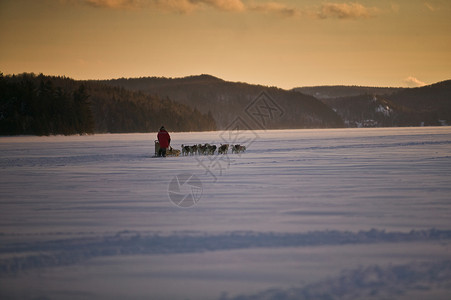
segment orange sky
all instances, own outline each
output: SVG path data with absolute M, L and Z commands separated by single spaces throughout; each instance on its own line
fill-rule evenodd
M 231 81 L 239 81 L 288 88 L 299 86 L 340 84 L 382 86 L 413 86 L 451 79 L 451 1 L 445 0 L 366 0 L 348 1 L 288 0 L 274 1 L 238 0 L 0 0 L 0 71 L 6 74 L 29 72 L 68 76 L 77 79 L 97 79 L 150 76 L 177 77 L 200 74 L 209 74 Z

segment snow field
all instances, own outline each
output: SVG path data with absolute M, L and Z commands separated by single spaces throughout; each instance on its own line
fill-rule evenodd
M 246 297 L 271 298 L 270 288 L 286 298 L 293 294 L 299 299 L 309 299 L 304 295 L 335 294 L 337 282 L 348 282 L 340 288 L 344 298 L 357 294 L 361 298 L 377 299 L 377 293 L 393 298 L 423 296 L 450 297 L 451 274 L 430 278 L 425 274 L 449 274 L 451 227 L 451 129 L 447 127 L 424 128 L 290 130 L 243 132 L 237 142 L 248 146 L 246 153 L 228 155 L 152 158 L 156 134 L 115 134 L 63 137 L 0 137 L 1 194 L 0 199 L 0 298 L 117 299 L 208 299 Z M 189 208 L 181 208 L 171 203 L 168 194 L 169 181 L 181 173 L 195 174 L 202 182 L 202 194 L 198 204 Z M 172 133 L 173 147 L 178 149 L 183 144 L 224 143 L 224 132 Z M 377 272 L 375 283 L 358 283 L 359 271 L 372 279 Z M 416 279 L 406 278 L 394 265 L 409 269 Z M 398 283 L 399 289 L 395 295 L 386 277 Z M 422 291 L 408 282 L 423 283 Z

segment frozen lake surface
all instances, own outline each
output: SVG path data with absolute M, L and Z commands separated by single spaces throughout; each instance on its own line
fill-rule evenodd
M 236 141 L 248 146 L 248 150 L 241 154 L 153 158 L 155 133 L 58 137 L 0 137 L 0 299 L 383 299 L 451 299 L 451 127 L 424 128 L 293 130 L 242 132 L 172 133 L 173 146 Z M 187 201 L 195 199 L 196 204 L 188 209 L 173 204 L 174 195 Z M 183 184 L 183 178 L 198 179 L 195 184 L 190 181 Z

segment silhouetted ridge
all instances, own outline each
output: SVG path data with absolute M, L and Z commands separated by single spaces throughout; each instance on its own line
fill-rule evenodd
M 403 88 L 381 87 L 357 86 L 350 86 L 337 85 L 333 86 L 319 86 L 301 87 L 295 88 L 292 90 L 313 96 L 321 100 L 326 99 L 346 97 L 350 97 L 362 95 L 386 95 L 394 93 L 398 91 L 403 90 Z
M 313 94 L 337 112 L 348 127 L 370 127 L 403 126 L 434 126 L 447 125 L 451 124 L 451 80 L 447 80 L 423 87 L 402 89 L 396 88 L 344 87 L 346 86 L 324 87 L 318 87 L 298 88 L 297 91 L 305 92 Z
M 141 92 L 151 95 L 157 95 L 161 97 L 168 97 L 173 100 L 199 110 L 203 113 L 210 114 L 214 118 L 219 129 L 228 129 L 238 117 L 243 120 L 247 129 L 271 129 L 343 127 L 343 122 L 335 112 L 314 97 L 273 87 L 269 87 L 238 82 L 228 82 L 210 75 L 201 75 L 182 78 L 158 78 L 152 77 L 146 78 L 120 79 L 103 81 L 105 84 Z M 263 94 L 263 98 L 259 99 Z
M 167 97 L 146 94 L 104 84 L 100 81 L 77 81 L 64 77 L 59 77 L 29 74 L 22 74 L 9 76 L 0 75 L 0 135 L 27 134 L 42 135 L 57 134 L 112 133 L 147 132 L 155 132 L 163 124 L 171 131 L 201 131 L 216 130 L 216 124 L 211 115 L 205 114 L 194 108 L 173 101 Z

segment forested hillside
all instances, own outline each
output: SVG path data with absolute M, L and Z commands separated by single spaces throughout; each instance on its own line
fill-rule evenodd
M 248 128 L 254 129 L 310 128 L 344 127 L 342 120 L 332 109 L 312 96 L 277 88 L 236 82 L 230 82 L 208 75 L 201 75 L 182 78 L 161 78 L 153 77 L 109 80 L 102 82 L 109 85 L 133 90 L 162 97 L 167 97 L 205 113 L 211 114 L 215 120 L 219 129 L 227 129 L 238 118 L 244 119 Z M 263 92 L 265 99 L 260 101 Z
M 400 89 L 392 91 L 388 94 L 377 94 L 377 91 L 384 91 L 375 89 L 370 93 L 355 96 L 322 98 L 322 101 L 334 109 L 343 119 L 347 126 L 352 127 L 370 127 L 393 126 L 430 126 L 451 125 L 451 79 L 431 85 L 417 88 Z
M 30 74 L 4 75 L 0 73 L 0 135 L 11 135 L 30 134 L 34 135 L 148 132 L 156 131 L 163 124 L 169 131 L 202 131 L 231 128 L 238 119 L 248 129 L 320 128 L 345 127 L 415 126 L 426 125 L 447 125 L 451 123 L 451 80 L 419 88 L 402 89 L 359 87 L 321 87 L 304 90 L 313 93 L 321 93 L 322 101 L 299 92 L 237 82 L 228 82 L 209 75 L 193 76 L 182 78 L 158 78 L 154 77 L 108 80 L 104 81 L 78 81 L 68 78 Z M 364 94 L 353 95 L 360 92 Z
M 416 88 L 405 89 L 391 95 L 387 95 L 386 99 L 395 105 L 402 108 L 401 113 L 403 124 L 410 126 L 427 125 L 437 126 L 438 125 L 451 125 L 451 80 L 447 80 L 430 85 Z
M 157 131 L 163 124 L 169 131 L 201 131 L 216 130 L 216 125 L 212 116 L 207 114 L 203 114 L 197 110 L 173 101 L 167 97 L 161 98 L 157 96 L 127 90 L 123 88 L 108 86 L 100 83 L 92 82 L 86 82 L 87 86 L 91 96 L 92 109 L 96 125 L 96 132 L 126 133 L 131 132 L 150 132 Z
M 182 104 L 171 101 L 168 97 L 164 98 L 105 85 L 99 82 L 90 82 L 77 81 L 64 77 L 56 77 L 23 73 L 19 75 L 0 75 L 0 135 L 32 134 L 37 135 L 63 134 L 68 135 L 73 134 L 143 132 L 156 131 L 163 123 L 170 131 L 189 131 L 216 130 L 216 124 L 212 117 Z
M 403 90 L 405 88 L 381 87 L 357 86 L 346 86 L 338 85 L 336 86 L 321 86 L 301 87 L 295 88 L 292 90 L 305 94 L 313 96 L 316 98 L 321 100 L 326 99 L 341 98 L 348 97 L 352 97 L 364 95 L 390 95 L 399 91 Z
M 42 75 L 36 76 L 33 74 L 23 74 L 15 76 L 4 76 L 0 74 L 0 135 L 7 135 L 29 134 L 38 135 L 61 134 L 69 135 L 73 134 L 90 133 L 94 133 L 95 129 L 94 120 L 90 103 L 88 91 L 84 85 L 63 77 L 47 77 Z

